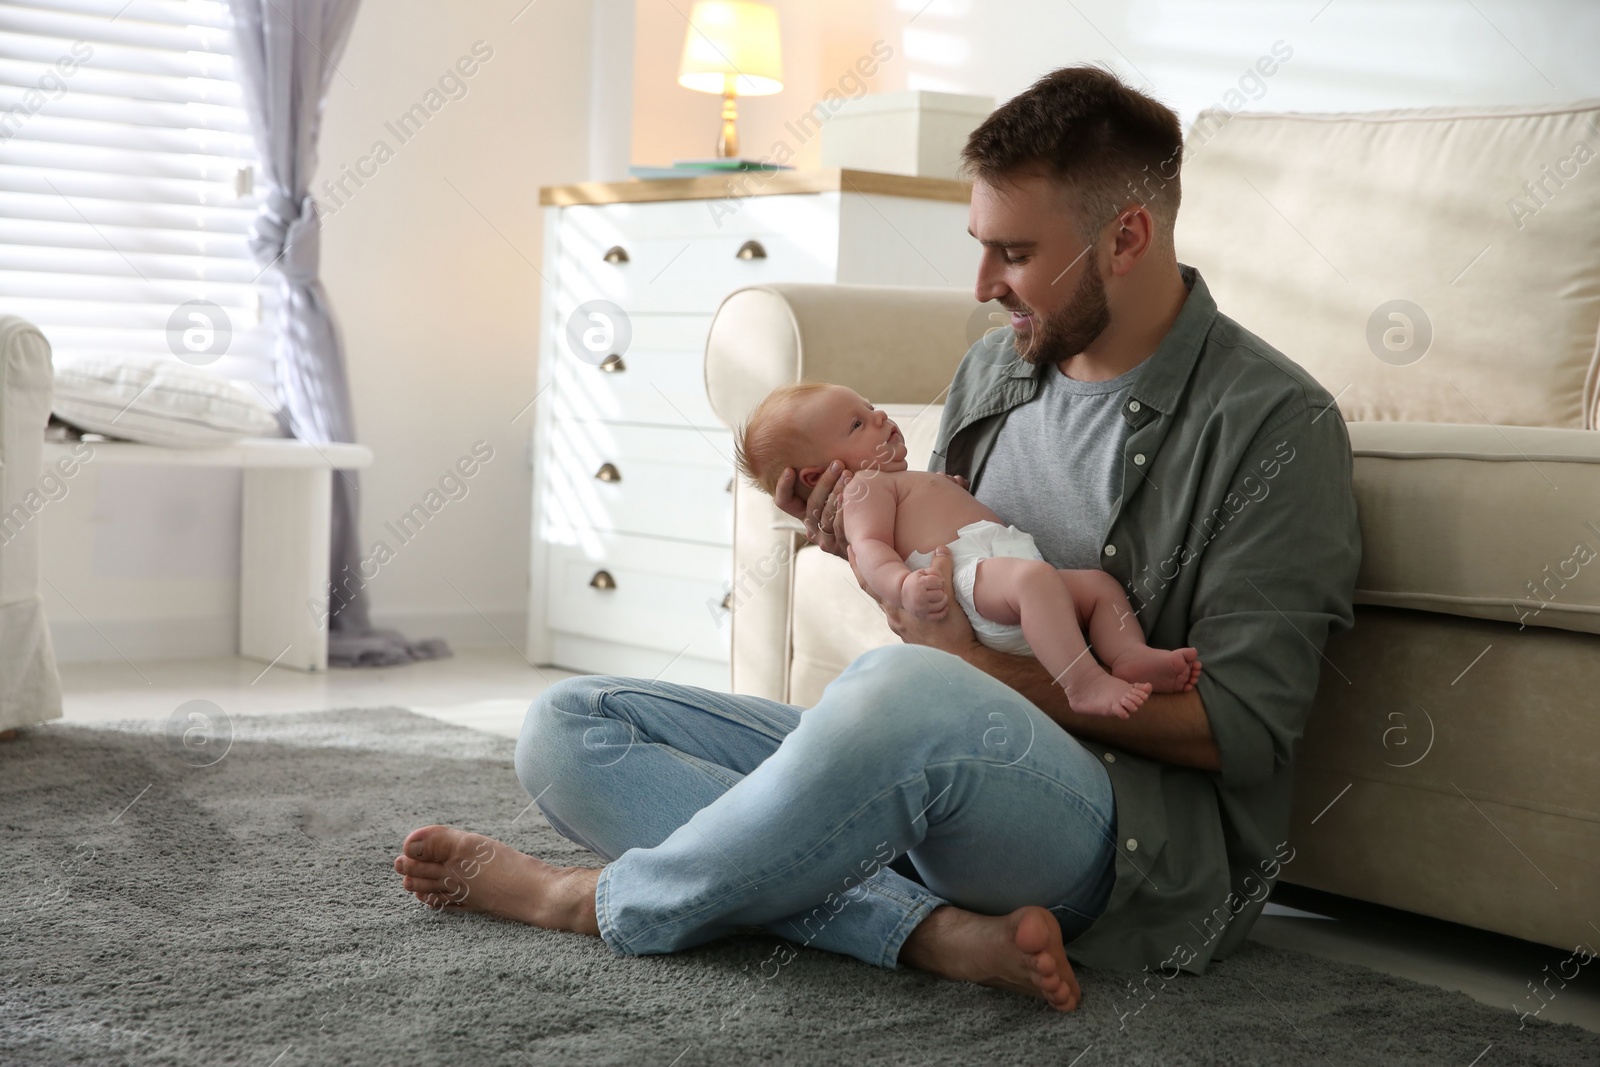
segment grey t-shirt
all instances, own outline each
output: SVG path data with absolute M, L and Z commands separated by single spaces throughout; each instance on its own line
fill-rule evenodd
M 1120 455 L 1132 428 L 1120 412 L 1128 390 L 1145 365 L 1146 360 L 1114 379 L 1090 382 L 1070 378 L 1053 365 L 1042 372 L 1040 386 L 1032 400 L 1013 409 L 1005 419 L 975 486 L 974 495 L 1009 524 L 1031 534 L 1044 558 L 1059 569 L 1101 569 L 1100 555 L 1113 506 L 1122 492 Z

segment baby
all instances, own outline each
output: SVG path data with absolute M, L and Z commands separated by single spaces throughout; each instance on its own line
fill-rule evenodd
M 849 388 L 825 383 L 805 382 L 779 388 L 762 400 L 738 434 L 737 459 L 742 473 L 770 495 L 785 468 L 795 468 L 800 483 L 812 488 L 831 461 L 840 460 L 846 472 L 843 512 L 844 531 L 858 570 L 879 598 L 921 619 L 942 619 L 948 607 L 941 579 L 930 566 L 933 548 L 947 544 L 953 556 L 953 591 L 981 643 L 1000 652 L 1036 656 L 1066 693 L 1070 708 L 1077 713 L 1127 718 L 1153 692 L 1192 691 L 1202 668 L 1194 647 L 1170 651 L 1149 648 L 1117 579 L 1100 570 L 1057 570 L 1041 557 L 1030 535 L 1004 524 L 999 517 L 946 475 L 908 470 L 904 438 L 893 421 Z M 1109 672 L 1087 654 L 1084 627 Z

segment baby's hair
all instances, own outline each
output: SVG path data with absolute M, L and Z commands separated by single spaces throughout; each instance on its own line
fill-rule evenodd
M 788 418 L 797 400 L 828 388 L 830 383 L 815 381 L 803 381 L 778 387 L 761 400 L 735 434 L 735 458 L 737 469 L 749 483 L 773 496 L 781 472 L 793 464 L 794 454 L 801 443 Z

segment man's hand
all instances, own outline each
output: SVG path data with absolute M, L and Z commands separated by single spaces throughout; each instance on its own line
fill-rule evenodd
M 917 619 L 900 605 L 878 601 L 893 632 L 906 643 L 935 648 L 967 659 L 980 646 L 964 611 L 948 611 L 948 605 L 953 599 L 953 559 L 947 546 L 940 546 L 935 551 L 928 570 L 937 575 L 940 589 L 946 599 L 946 610 L 937 618 Z M 847 550 L 847 557 L 862 589 L 877 600 L 876 595 L 857 567 L 853 550 Z
M 773 499 L 779 509 L 804 523 L 808 540 L 830 553 L 842 558 L 846 556 L 847 541 L 844 531 L 843 515 L 844 491 L 849 485 L 851 472 L 843 470 L 843 464 L 836 460 L 823 472 L 805 500 L 801 500 L 794 491 L 801 486 L 795 468 L 785 468 L 776 484 Z
M 904 612 L 908 613 L 918 620 L 937 620 L 942 618 L 946 611 L 948 600 L 943 582 L 938 572 L 930 567 L 911 571 L 904 580 L 901 591 L 901 606 Z M 850 551 L 850 556 L 853 562 L 854 552 Z

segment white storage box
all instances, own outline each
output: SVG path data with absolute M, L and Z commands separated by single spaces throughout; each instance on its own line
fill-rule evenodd
M 844 103 L 822 128 L 821 153 L 823 167 L 847 168 L 913 176 L 957 179 L 961 151 L 970 133 L 994 110 L 994 98 L 921 91 L 906 92 L 871 94 Z

